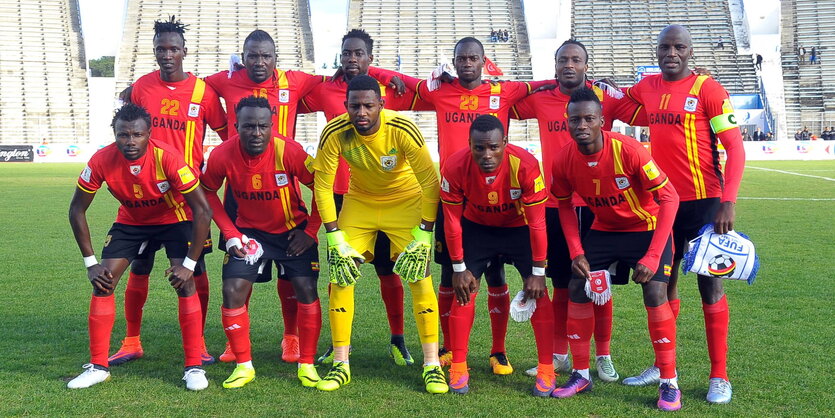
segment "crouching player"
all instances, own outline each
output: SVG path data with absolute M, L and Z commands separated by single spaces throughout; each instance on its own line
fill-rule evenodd
M 400 256 L 393 270 L 407 281 L 412 294 L 413 310 L 424 355 L 423 380 L 428 393 L 446 393 L 448 389 L 438 358 L 438 305 L 428 268 L 432 231 L 437 210 L 439 187 L 438 177 L 422 135 L 413 122 L 394 111 L 386 110 L 378 82 L 367 75 L 357 75 L 348 83 L 345 105 L 347 113 L 331 120 L 322 132 L 315 162 L 315 194 L 327 233 L 330 286 L 329 312 L 334 356 L 332 369 L 317 385 L 319 390 L 333 391 L 350 382 L 349 352 L 354 310 L 354 285 L 360 273 L 355 262 L 381 257 Z M 333 184 L 340 156 L 344 157 L 350 169 L 350 185 L 337 219 L 333 194 Z M 378 232 L 383 232 L 391 239 L 390 254 L 374 254 L 375 242 Z
M 112 124 L 116 142 L 96 152 L 80 175 L 70 206 L 69 219 L 76 240 L 83 256 L 88 278 L 93 286 L 89 315 L 90 362 L 84 366 L 86 370 L 67 384 L 70 389 L 86 388 L 109 379 L 108 354 L 115 315 L 114 291 L 122 275 L 133 259 L 146 250 L 148 243 L 164 245 L 171 265 L 166 273 L 179 298 L 179 319 L 185 356 L 185 384 L 189 390 L 203 390 L 209 385 L 201 361 L 202 341 L 202 325 L 201 304 L 196 292 L 193 276 L 196 262 L 201 255 L 211 220 L 211 210 L 199 184 L 198 173 L 186 164 L 182 155 L 168 145 L 150 138 L 151 117 L 145 109 L 133 104 L 126 104 L 116 112 Z M 121 204 L 115 221 L 106 238 L 100 264 L 95 258 L 85 213 L 104 182 L 110 192 Z
M 490 261 L 498 257 L 511 261 L 524 279 L 525 300 L 536 300 L 536 309 L 531 320 L 534 331 L 538 355 L 537 379 L 532 393 L 537 396 L 549 396 L 555 387 L 555 374 L 551 359 L 553 335 L 553 313 L 545 282 L 545 269 L 547 246 L 544 203 L 548 197 L 536 157 L 519 147 L 508 143 L 503 124 L 493 115 L 482 115 L 475 119 L 469 130 L 469 149 L 462 149 L 452 155 L 442 170 L 441 197 L 444 211 L 446 243 L 452 262 L 452 282 L 457 302 L 453 302 L 450 311 L 450 328 L 453 358 L 450 370 L 450 388 L 452 392 L 462 394 L 469 392 L 469 374 L 466 360 L 470 333 L 474 319 L 475 301 L 481 277 Z
M 569 299 L 567 331 L 575 368 L 566 384 L 554 390 L 552 397 L 565 398 L 591 390 L 592 384 L 589 373 L 590 341 L 594 328 L 594 308 L 584 289 L 585 281 L 590 279 L 590 272 L 605 269 L 614 262 L 628 265 L 634 269 L 632 280 L 642 285 L 644 302 L 648 315 L 648 327 L 661 377 L 657 407 L 666 411 L 681 409 L 681 397 L 675 373 L 676 322 L 667 299 L 667 287 L 672 263 L 671 230 L 678 205 L 678 195 L 664 173 L 659 170 L 647 151 L 634 138 L 602 130 L 603 119 L 601 103 L 592 89 L 583 88 L 572 93 L 567 110 L 569 131 L 577 146 L 565 146 L 554 160 L 552 193 L 558 198 L 560 221 L 571 253 L 573 277 L 569 284 Z M 596 216 L 588 234 L 581 240 L 570 198 L 576 191 Z
M 300 182 L 312 190 L 313 173 L 310 167 L 312 160 L 297 142 L 283 140 L 273 136 L 270 104 L 265 98 L 247 97 L 239 101 L 235 110 L 238 135 L 221 144 L 212 153 L 203 176 L 203 187 L 209 191 L 208 198 L 214 213 L 214 220 L 227 240 L 227 250 L 222 271 L 223 289 L 222 323 L 238 365 L 224 384 L 224 388 L 240 388 L 254 379 L 249 334 L 250 322 L 246 304 L 253 283 L 259 276 L 267 260 L 272 260 L 280 266 L 292 284 L 298 301 L 298 316 L 300 351 L 297 375 L 304 387 L 315 387 L 320 380 L 313 363 L 321 327 L 321 311 L 316 286 L 319 266 L 316 238 L 321 222 L 314 204 L 312 217 L 308 214 L 295 183 Z M 238 204 L 238 215 L 234 224 L 222 207 L 217 191 L 225 179 Z M 252 252 L 260 247 L 264 254 L 257 259 Z

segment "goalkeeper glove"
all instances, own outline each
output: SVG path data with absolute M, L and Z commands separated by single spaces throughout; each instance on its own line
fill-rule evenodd
M 425 274 L 430 257 L 432 232 L 423 230 L 417 226 L 412 229 L 411 233 L 414 239 L 404 250 L 398 257 L 394 266 L 393 271 L 406 281 L 412 283 L 419 281 L 426 277 Z
M 356 262 L 363 262 L 365 258 L 347 243 L 344 231 L 336 230 L 326 233 L 328 249 L 329 275 L 330 282 L 343 287 L 355 284 L 360 275 Z

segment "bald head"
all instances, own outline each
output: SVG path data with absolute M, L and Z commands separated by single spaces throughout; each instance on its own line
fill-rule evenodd
M 663 78 L 668 81 L 675 81 L 683 79 L 690 75 L 690 70 L 688 65 L 689 59 L 693 56 L 692 41 L 689 31 L 685 27 L 678 25 L 671 25 L 666 27 L 660 32 L 658 36 L 656 52 L 659 66 L 661 70 Z

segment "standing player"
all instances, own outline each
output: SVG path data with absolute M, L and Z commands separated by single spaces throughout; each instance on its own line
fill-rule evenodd
M 634 125 L 642 107 L 622 94 L 605 92 L 586 78 L 588 67 L 588 54 L 584 44 L 575 40 L 567 40 L 557 50 L 555 56 L 555 77 L 558 88 L 535 93 L 528 96 L 513 107 L 511 117 L 518 119 L 536 118 L 538 121 L 546 186 L 552 184 L 550 168 L 559 150 L 572 141 L 567 124 L 567 106 L 572 93 L 581 88 L 592 88 L 603 104 L 604 130 L 610 130 L 615 119 Z M 570 372 L 571 368 L 568 353 L 568 339 L 565 331 L 568 303 L 568 284 L 571 278 L 571 260 L 559 220 L 556 200 L 552 195 L 546 203 L 546 219 L 548 239 L 548 267 L 546 271 L 554 286 L 553 308 L 554 314 L 554 333 L 553 360 L 555 369 L 560 372 Z M 610 343 L 612 332 L 612 315 L 613 305 L 611 299 L 603 305 L 594 305 L 595 330 L 594 334 L 597 371 L 600 378 L 608 382 L 616 381 L 619 377 L 610 356 Z M 594 215 L 577 195 L 572 199 L 579 220 L 581 235 L 585 235 L 592 223 Z M 527 370 L 528 375 L 535 375 L 537 368 Z
M 356 76 L 368 74 L 370 65 L 373 60 L 373 39 L 362 29 L 353 29 L 342 37 L 341 70 L 343 76 L 331 79 L 317 86 L 300 101 L 299 112 L 304 113 L 322 111 L 328 121 L 345 113 L 345 100 L 348 83 Z M 404 337 L 404 293 L 400 277 L 393 272 L 393 263 L 388 257 L 377 257 L 372 262 L 380 281 L 380 292 L 385 305 L 391 334 L 389 354 L 398 365 L 413 365 L 413 360 L 405 344 Z M 386 108 L 394 110 L 418 110 L 422 108 L 432 109 L 416 100 L 414 92 L 398 95 L 395 90 L 381 84 L 380 87 Z M 334 194 L 337 212 L 340 210 L 344 194 L 348 191 L 349 171 L 345 160 L 341 158 L 334 182 Z M 384 233 L 379 233 L 374 250 L 375 254 L 384 254 L 390 252 L 390 241 Z M 332 363 L 332 346 L 321 358 L 321 362 Z
M 225 101 L 227 110 L 227 119 L 230 137 L 237 134 L 235 109 L 239 101 L 246 97 L 252 96 L 266 98 L 271 105 L 273 135 L 283 139 L 293 140 L 295 136 L 295 123 L 299 99 L 308 93 L 318 84 L 325 80 L 323 76 L 316 76 L 303 72 L 276 69 L 276 53 L 275 43 L 270 35 L 262 30 L 255 30 L 246 37 L 243 46 L 243 63 L 245 68 L 231 72 L 222 71 L 206 78 L 206 83 L 213 87 Z M 291 283 L 283 278 L 278 278 L 277 289 L 281 302 L 284 325 L 284 332 L 281 344 L 282 350 L 282 360 L 286 362 L 297 362 L 299 357 L 299 341 L 296 320 L 297 304 Z M 236 201 L 228 190 L 224 204 L 230 216 L 234 218 Z M 228 346 L 226 351 L 220 356 L 220 361 L 233 361 L 234 357 Z
M 152 117 L 151 137 L 170 145 L 184 156 L 187 164 L 199 172 L 202 168 L 203 158 L 203 142 L 207 123 L 224 141 L 226 137 L 226 117 L 217 95 L 204 81 L 183 69 L 183 60 L 187 54 L 184 36 L 186 26 L 172 17 L 170 21 L 155 21 L 153 42 L 155 57 L 160 70 L 147 74 L 136 81 L 124 97 L 125 101 L 135 103 L 148 110 Z M 143 308 L 148 295 L 148 279 L 154 263 L 154 256 L 158 248 L 147 248 L 132 261 L 125 294 L 125 314 L 127 325 L 127 333 L 120 349 L 107 359 L 111 365 L 117 365 L 142 357 L 144 353 L 140 339 Z M 195 268 L 194 280 L 201 305 L 203 328 L 206 320 L 209 294 L 209 284 L 203 255 Z M 204 365 L 214 363 L 214 358 L 207 352 L 204 340 L 201 357 Z M 204 244 L 204 254 L 212 251 L 211 239 Z
M 116 142 L 96 152 L 80 175 L 70 207 L 69 219 L 93 288 L 89 314 L 90 362 L 84 366 L 86 370 L 67 384 L 69 388 L 86 388 L 110 379 L 107 357 L 115 314 L 114 290 L 123 273 L 145 245 L 164 244 L 171 266 L 166 273 L 179 298 L 179 319 L 185 356 L 185 383 L 189 390 L 203 390 L 209 385 L 201 365 L 201 305 L 195 289 L 193 273 L 209 230 L 211 211 L 199 185 L 196 170 L 188 166 L 178 152 L 167 144 L 150 138 L 151 117 L 143 108 L 133 104 L 126 104 L 116 112 L 112 124 Z M 95 258 L 86 217 L 86 212 L 103 183 L 107 183 L 109 192 L 121 203 L 116 220 L 107 235 L 100 265 Z
M 660 32 L 656 51 L 661 74 L 648 77 L 628 90 L 628 95 L 645 106 L 649 119 L 652 153 L 660 168 L 668 173 L 680 196 L 681 204 L 672 230 L 675 241 L 675 260 L 668 290 L 668 295 L 674 314 L 678 317 L 679 305 L 677 282 L 680 263 L 687 243 L 697 235 L 702 226 L 713 222 L 715 232 L 722 234 L 733 229 L 735 217 L 735 202 L 744 170 L 745 155 L 741 134 L 736 123 L 728 92 L 713 78 L 693 74 L 687 65 L 693 54 L 692 41 L 688 29 L 672 24 Z M 732 396 L 732 388 L 727 375 L 727 340 L 729 324 L 729 310 L 721 279 L 698 275 L 698 286 L 702 301 L 711 368 L 707 401 L 713 403 L 729 403 Z M 656 364 L 635 377 L 624 379 L 624 385 L 647 385 L 657 381 L 659 372 Z M 721 168 L 717 148 L 720 141 L 726 150 L 727 159 L 724 176 Z
M 440 165 L 443 169 L 448 158 L 457 151 L 468 148 L 469 127 L 478 116 L 491 113 L 507 126 L 510 108 L 534 89 L 551 83 L 549 81 L 531 82 L 510 82 L 494 83 L 482 80 L 482 69 L 485 63 L 484 48 L 480 41 L 472 37 L 464 37 L 457 42 L 454 49 L 454 66 L 458 76 L 449 83 L 442 83 L 438 89 L 431 91 L 424 80 L 404 76 L 403 80 L 407 87 L 416 92 L 418 98 L 433 105 L 437 116 Z M 505 343 L 510 300 L 501 260 L 497 258 L 490 263 L 485 275 L 488 286 L 488 308 L 490 313 L 493 342 L 489 361 L 494 374 L 504 375 L 512 373 L 513 369 L 507 358 Z M 435 235 L 435 261 L 442 266 L 441 282 L 439 290 L 439 305 L 445 344 L 449 337 L 449 314 L 454 298 L 452 287 L 452 265 L 445 247 L 443 215 L 439 210 Z M 451 361 L 451 353 L 444 347 L 442 363 L 446 365 Z M 393 73 L 387 75 L 401 75 Z
M 317 212 L 309 216 L 296 186 L 297 180 L 312 189 L 313 173 L 310 167 L 312 160 L 297 142 L 272 136 L 270 105 L 265 98 L 248 97 L 239 101 L 236 109 L 238 137 L 233 137 L 213 151 L 202 179 L 204 188 L 209 191 L 208 198 L 213 210 L 215 220 L 227 240 L 227 253 L 223 268 L 223 298 L 222 317 L 224 329 L 238 364 L 231 376 L 222 384 L 226 388 L 241 388 L 256 376 L 251 360 L 249 316 L 246 301 L 252 289 L 252 284 L 268 259 L 280 266 L 293 286 L 298 303 L 298 322 L 300 349 L 298 376 L 303 386 L 314 387 L 320 379 L 313 365 L 321 326 L 321 310 L 316 287 L 319 266 L 316 239 L 321 222 Z M 216 193 L 225 180 L 230 184 L 238 204 L 238 213 L 234 224 L 226 213 Z M 250 240 L 255 240 L 265 251 L 259 261 L 245 261 L 243 251 Z
M 445 216 L 445 235 L 454 273 L 452 279 L 453 287 L 458 303 L 452 303 L 450 319 L 450 332 L 453 344 L 453 360 L 450 370 L 450 390 L 455 393 L 468 393 L 469 373 L 466 359 L 480 277 L 491 260 L 499 256 L 513 263 L 524 280 L 525 299 L 536 301 L 537 308 L 531 319 L 536 341 L 539 365 L 533 395 L 548 397 L 555 388 L 555 375 L 550 356 L 553 343 L 553 315 L 545 281 L 545 270 L 547 246 L 544 204 L 548 197 L 537 159 L 522 148 L 507 143 L 504 127 L 497 117 L 483 114 L 474 120 L 470 129 L 469 149 L 463 149 L 451 155 L 442 171 L 441 194 Z
M 428 255 L 434 219 L 437 209 L 439 186 L 437 174 L 422 136 L 414 123 L 393 111 L 385 110 L 378 82 L 369 76 L 358 75 L 349 82 L 345 105 L 347 113 L 330 121 L 322 133 L 315 162 L 315 196 L 327 232 L 331 283 L 329 313 L 334 354 L 333 367 L 317 386 L 322 391 L 333 391 L 350 382 L 349 351 L 354 311 L 354 285 L 358 270 L 348 277 L 334 276 L 335 260 L 350 263 L 348 268 L 355 269 L 353 258 L 373 260 L 374 246 L 378 231 L 384 232 L 391 240 L 390 253 L 377 256 L 395 258 L 398 254 L 424 247 Z M 445 393 L 448 389 L 438 358 L 438 304 L 426 265 L 414 277 L 405 277 L 412 293 L 413 310 L 424 355 L 423 379 L 428 393 Z M 333 195 L 333 182 L 340 156 L 345 158 L 351 170 L 350 188 L 344 199 L 342 210 L 337 217 Z
M 642 284 L 644 302 L 648 315 L 649 332 L 661 374 L 658 407 L 666 412 L 681 409 L 681 397 L 675 373 L 676 323 L 666 294 L 672 260 L 672 245 L 670 233 L 678 204 L 678 196 L 664 173 L 656 167 L 648 152 L 634 138 L 602 130 L 603 120 L 601 103 L 593 91 L 585 88 L 573 92 L 567 109 L 569 130 L 577 146 L 566 146 L 558 154 L 552 167 L 553 175 L 552 193 L 559 201 L 559 216 L 572 259 L 573 276 L 570 282 L 567 327 L 575 369 L 567 382 L 552 393 L 552 397 L 565 398 L 591 390 L 592 383 L 589 371 L 590 340 L 594 329 L 594 309 L 584 290 L 585 280 L 591 280 L 591 272 L 606 269 L 615 261 L 634 268 L 633 281 Z M 581 240 L 576 214 L 571 203 L 573 192 L 580 196 L 596 216 L 589 232 Z

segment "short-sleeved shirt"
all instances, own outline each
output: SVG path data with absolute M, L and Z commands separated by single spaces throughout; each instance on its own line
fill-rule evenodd
M 203 162 L 203 141 L 205 137 L 205 128 L 207 124 L 216 132 L 226 129 L 226 115 L 220 103 L 217 93 L 201 79 L 188 72 L 186 79 L 178 82 L 164 82 L 158 70 L 140 77 L 133 85 L 131 92 L 131 101 L 145 108 L 151 116 L 151 137 L 171 145 L 184 156 L 185 161 L 191 166 L 200 169 Z
M 733 108 L 727 91 L 713 78 L 693 74 L 679 81 L 665 81 L 660 74 L 647 77 L 627 90 L 627 94 L 637 102 L 643 104 L 647 113 L 652 144 L 652 155 L 658 166 L 668 174 L 682 201 L 696 200 L 721 196 L 723 189 L 723 176 L 719 159 L 717 134 L 737 127 L 733 115 Z
M 533 90 L 529 82 L 508 81 L 497 83 L 483 81 L 481 85 L 471 90 L 462 87 L 458 79 L 448 83 L 441 83 L 440 88 L 430 92 L 425 81 L 418 82 L 417 91 L 418 98 L 432 104 L 436 110 L 440 164 L 442 168 L 446 161 L 451 155 L 459 150 L 467 148 L 469 139 L 469 129 L 473 121 L 479 116 L 486 114 L 494 115 L 501 120 L 507 130 L 509 119 L 509 113 L 512 106 L 525 97 Z
M 346 112 L 345 103 L 348 84 L 342 77 L 334 80 L 329 80 L 316 86 L 307 95 L 302 98 L 299 113 L 323 112 L 328 121 Z M 430 104 L 425 103 L 417 98 L 415 92 L 408 90 L 399 97 L 394 90 L 380 83 L 381 95 L 385 101 L 384 108 L 398 111 L 411 110 L 429 110 L 433 109 Z
M 502 161 L 494 173 L 483 173 L 473 157 L 470 149 L 462 149 L 450 156 L 447 165 L 442 168 L 441 190 L 440 195 L 443 203 L 453 205 L 464 205 L 463 217 L 471 221 L 483 225 L 501 227 L 515 227 L 527 225 L 523 207 L 544 203 L 548 196 L 544 181 L 540 171 L 538 160 L 524 149 L 509 143 L 505 149 Z
M 260 83 L 255 83 L 249 77 L 245 68 L 232 72 L 231 78 L 225 70 L 207 77 L 205 81 L 224 99 L 226 105 L 229 136 L 237 135 L 235 108 L 241 99 L 250 96 L 262 97 L 267 98 L 272 108 L 273 122 L 273 135 L 285 139 L 294 139 L 296 115 L 299 100 L 307 94 L 317 85 L 323 82 L 326 77 L 313 75 L 298 71 L 285 71 L 276 69 L 272 77 Z
M 109 192 L 121 203 L 115 222 L 130 225 L 162 225 L 191 220 L 192 214 L 181 193 L 191 193 L 199 184 L 198 171 L 186 164 L 182 156 L 173 147 L 160 141 L 149 139 L 146 154 L 137 160 L 131 161 L 125 158 L 114 143 L 99 150 L 93 155 L 79 177 L 77 184 L 78 188 L 87 193 L 96 193 L 106 182 Z
M 242 149 L 240 139 L 237 135 L 218 146 L 211 154 L 201 179 L 206 190 L 217 191 L 222 186 L 224 179 L 230 185 L 238 207 L 237 217 L 235 223 L 238 228 L 251 228 L 274 234 L 278 234 L 290 231 L 308 219 L 308 212 L 297 186 L 297 181 L 308 186 L 312 186 L 313 180 L 312 159 L 297 142 L 274 137 L 261 155 L 253 157 Z
M 570 96 L 561 92 L 559 88 L 542 91 L 529 95 L 520 101 L 512 108 L 511 117 L 515 119 L 527 119 L 536 118 L 538 122 L 545 179 L 546 185 L 552 184 L 550 168 L 553 164 L 554 159 L 561 148 L 573 142 L 568 126 L 567 108 Z M 615 119 L 620 120 L 631 125 L 635 124 L 638 119 L 642 106 L 624 95 L 617 97 L 605 92 L 588 80 L 585 86 L 594 90 L 602 104 L 604 120 L 603 130 L 610 131 Z M 557 200 L 551 196 L 546 204 L 550 207 L 557 207 Z M 582 199 L 576 198 L 572 201 L 577 206 L 584 205 Z M 551 81 L 557 85 L 556 80 Z
M 654 199 L 653 192 L 670 185 L 666 174 L 658 168 L 644 147 L 632 138 L 618 133 L 603 131 L 603 149 L 592 155 L 583 155 L 576 146 L 565 146 L 558 154 L 552 167 L 553 173 L 552 193 L 559 200 L 571 199 L 571 193 L 577 193 L 595 215 L 591 229 L 614 232 L 654 231 L 656 227 L 659 205 Z

